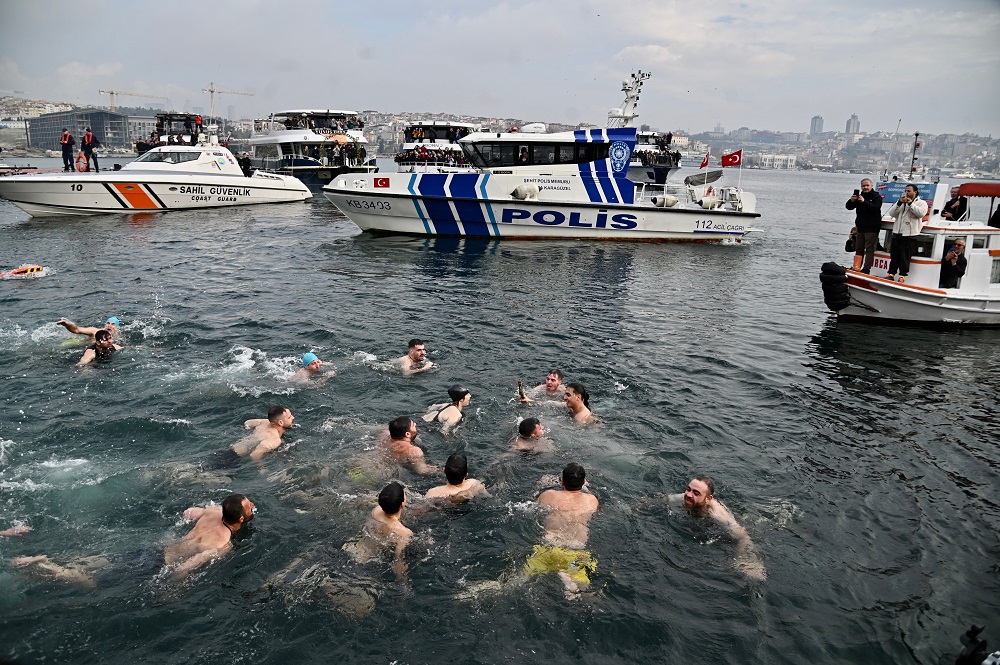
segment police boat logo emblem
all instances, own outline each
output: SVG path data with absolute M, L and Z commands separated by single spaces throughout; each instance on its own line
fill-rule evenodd
M 609 154 L 613 171 L 617 173 L 622 172 L 627 168 L 631 152 L 627 144 L 622 141 L 616 141 L 611 144 Z

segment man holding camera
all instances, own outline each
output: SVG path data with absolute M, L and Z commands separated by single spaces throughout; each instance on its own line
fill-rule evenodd
M 967 265 L 967 261 L 964 255 L 965 243 L 964 239 L 959 238 L 955 240 L 953 245 L 948 252 L 942 262 L 939 283 L 939 288 L 958 288 L 958 279 L 965 275 Z
M 898 268 L 899 276 L 898 282 L 903 283 L 909 271 L 910 261 L 914 248 L 915 242 L 914 238 L 922 231 L 923 219 L 929 209 L 926 202 L 919 198 L 919 190 L 914 184 L 907 184 L 903 194 L 887 213 L 894 219 L 893 235 L 890 250 L 890 262 L 887 277 L 890 281 L 894 280 Z
M 883 200 L 881 195 L 875 191 L 872 180 L 865 177 L 861 182 L 861 190 L 856 189 L 846 204 L 847 210 L 856 210 L 856 224 L 857 234 L 855 240 L 855 254 L 853 264 L 853 269 L 869 274 L 874 261 L 874 255 L 881 226 L 881 207 Z

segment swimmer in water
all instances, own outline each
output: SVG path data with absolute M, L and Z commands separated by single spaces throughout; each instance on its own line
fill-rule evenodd
M 545 433 L 545 428 L 540 422 L 538 418 L 532 417 L 523 419 L 518 427 L 518 435 L 515 439 L 512 445 L 512 450 L 524 452 L 546 452 L 552 450 L 554 446 L 552 441 L 543 437 Z
M 462 502 L 467 501 L 479 495 L 489 496 L 489 493 L 483 483 L 475 479 L 468 478 L 468 465 L 466 456 L 457 452 L 449 457 L 443 469 L 448 484 L 431 488 L 425 495 L 425 499 L 448 499 L 454 502 Z
M 94 338 L 96 334 L 99 330 L 107 330 L 113 337 L 117 336 L 119 332 L 120 320 L 113 316 L 108 318 L 103 328 L 93 327 L 81 327 L 66 319 L 60 319 L 56 324 L 64 327 L 73 334 L 84 335 Z
M 471 403 L 471 392 L 457 383 L 449 388 L 447 392 L 452 402 L 432 405 L 429 412 L 422 417 L 425 422 L 441 422 L 441 430 L 443 434 L 448 434 L 460 423 L 464 416 L 462 410 Z
M 108 330 L 102 329 L 95 332 L 95 343 L 87 347 L 77 364 L 80 365 L 85 365 L 94 361 L 103 362 L 101 363 L 110 361 L 114 353 L 124 348 L 112 342 L 112 334 Z
M 592 413 L 589 408 L 589 394 L 585 388 L 579 383 L 571 383 L 566 386 L 564 397 L 564 402 L 571 412 L 574 420 L 583 423 L 591 423 L 595 421 Z
M 547 374 L 545 382 L 537 386 L 530 391 L 534 398 L 524 396 L 519 399 L 523 403 L 530 403 L 541 397 L 546 397 L 555 400 L 563 397 L 565 390 L 563 383 L 563 373 L 557 369 L 551 369 Z
M 267 419 L 247 419 L 244 424 L 245 428 L 254 430 L 254 432 L 232 446 L 232 450 L 241 457 L 249 455 L 250 459 L 257 461 L 266 453 L 275 450 L 280 446 L 283 434 L 292 427 L 295 418 L 287 407 L 280 405 L 275 405 L 269 410 Z
M 422 475 L 434 475 L 438 470 L 426 463 L 423 449 L 413 444 L 418 435 L 416 423 L 407 416 L 401 416 L 391 421 L 388 425 L 388 432 L 380 438 L 380 448 L 387 457 L 400 464 Z
M 18 526 L 14 526 L 0 532 L 0 536 L 5 536 L 9 537 L 18 536 L 22 535 L 31 531 L 32 527 L 24 525 L 20 525 Z
M 426 351 L 424 342 L 420 339 L 414 338 L 409 341 L 408 346 L 408 353 L 397 360 L 405 376 L 427 371 L 435 367 L 434 363 L 426 359 Z
M 184 511 L 182 518 L 198 520 L 189 533 L 163 547 L 147 548 L 123 557 L 126 562 L 141 562 L 143 569 L 151 575 L 159 572 L 164 565 L 169 566 L 173 577 L 182 578 L 198 568 L 229 553 L 232 548 L 231 538 L 246 523 L 252 520 L 256 511 L 253 503 L 242 494 L 231 494 L 223 501 L 221 506 L 191 507 Z M 47 555 L 19 557 L 12 561 L 12 567 L 27 568 L 38 574 L 89 587 L 98 586 L 101 581 L 96 575 L 98 570 L 108 567 L 111 563 L 107 558 L 99 557 L 87 559 L 82 563 L 59 565 L 50 561 Z
M 753 580 L 762 581 L 766 579 L 766 569 L 747 532 L 735 519 L 726 506 L 714 498 L 714 482 L 708 476 L 698 476 L 690 481 L 684 493 L 674 494 L 667 497 L 671 506 L 682 507 L 691 517 L 712 519 L 728 530 L 729 536 L 736 542 L 737 548 L 736 566 L 744 575 Z
M 324 380 L 335 375 L 335 371 L 331 369 L 325 371 L 321 371 L 324 362 L 315 354 L 310 352 L 304 354 L 302 358 L 302 368 L 297 371 L 291 378 L 291 380 L 304 382 L 313 377 L 318 377 Z
M 400 483 L 393 481 L 383 488 L 378 497 L 378 505 L 373 508 L 359 537 L 345 544 L 343 548 L 357 563 L 364 564 L 376 559 L 385 551 L 392 550 L 394 554 L 393 570 L 400 582 L 407 582 L 407 567 L 403 556 L 406 548 L 413 536 L 413 532 L 400 521 L 406 503 L 404 489 Z

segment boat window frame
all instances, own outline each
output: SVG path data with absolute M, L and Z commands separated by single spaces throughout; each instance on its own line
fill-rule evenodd
M 610 154 L 610 143 L 570 143 L 563 141 L 542 142 L 485 141 L 478 141 L 474 143 L 464 143 L 460 144 L 468 162 L 478 168 L 505 168 L 529 166 L 550 166 L 554 164 L 580 164 L 598 162 L 608 159 Z M 537 162 L 535 155 L 536 151 L 541 152 L 538 148 L 552 148 L 555 161 Z M 568 154 L 564 147 L 571 147 L 574 151 L 572 161 L 562 161 Z M 528 149 L 528 161 L 522 163 L 519 159 L 522 149 Z
M 156 163 L 173 165 L 197 161 L 201 158 L 203 151 L 181 151 L 162 150 L 158 151 L 148 151 L 135 159 L 132 163 L 147 163 L 151 164 Z

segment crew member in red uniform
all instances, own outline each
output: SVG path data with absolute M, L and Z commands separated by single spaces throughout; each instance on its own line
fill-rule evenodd
M 73 161 L 73 151 L 75 143 L 75 139 L 67 128 L 63 128 L 63 132 L 60 138 L 60 142 L 62 151 L 62 157 L 64 164 L 64 171 L 76 171 Z
M 82 139 L 81 148 L 87 160 L 86 171 L 90 171 L 91 163 L 93 165 L 95 172 L 99 172 L 99 165 L 97 159 L 97 155 L 93 152 L 101 144 L 94 135 L 88 126 Z

